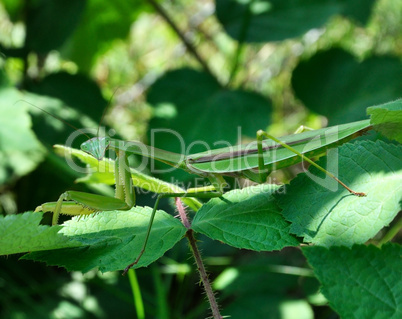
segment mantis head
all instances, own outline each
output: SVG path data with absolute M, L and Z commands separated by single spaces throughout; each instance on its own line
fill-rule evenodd
M 101 161 L 105 154 L 105 152 L 108 148 L 110 144 L 110 138 L 108 137 L 94 137 L 85 142 L 81 144 L 81 150 L 91 155 L 97 159 Z

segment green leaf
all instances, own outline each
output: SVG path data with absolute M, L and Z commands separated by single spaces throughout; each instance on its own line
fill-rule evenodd
M 354 190 L 367 193 L 367 197 L 358 197 L 351 194 L 345 189 L 337 184 L 332 178 L 318 174 L 315 168 L 310 169 L 308 174 L 300 174 L 286 186 L 285 194 L 278 197 L 279 204 L 283 209 L 283 216 L 292 223 L 291 232 L 303 237 L 305 242 L 309 242 L 324 246 L 342 245 L 351 246 L 356 243 L 363 243 L 370 239 L 391 222 L 400 209 L 400 203 L 402 196 L 402 186 L 401 182 L 402 172 L 402 147 L 382 142 L 361 141 L 342 145 L 337 155 L 335 150 L 329 153 L 327 158 L 321 160 L 317 163 L 325 168 L 325 160 L 328 164 L 327 169 L 335 174 L 339 167 L 338 178 Z
M 332 247 L 328 249 L 316 246 L 302 248 L 303 252 L 318 278 L 322 284 L 322 291 L 329 301 L 330 305 L 338 312 L 341 318 L 378 319 L 397 319 L 402 317 L 402 296 L 401 292 L 402 278 L 401 258 L 402 252 L 401 246 L 393 244 L 385 244 L 380 249 L 374 246 L 355 245 L 351 249 L 344 247 Z
M 264 97 L 256 93 L 239 90 L 230 90 L 222 88 L 209 74 L 189 69 L 182 69 L 169 72 L 153 84 L 147 100 L 154 106 L 154 116 L 150 124 L 151 128 L 168 128 L 176 130 L 183 138 L 186 146 L 190 143 L 200 139 L 212 147 L 216 141 L 222 140 L 232 143 L 237 142 L 237 127 L 242 126 L 241 134 L 255 137 L 257 130 L 262 127 L 266 127 L 270 120 L 271 102 Z M 182 153 L 186 150 L 178 148 L 177 137 L 172 135 L 163 136 L 155 140 L 155 146 L 166 150 L 166 144 L 175 151 Z M 193 153 L 205 150 L 205 145 L 196 145 L 189 150 Z
M 2 5 L 7 12 L 11 21 L 13 22 L 17 22 L 21 17 L 23 11 L 24 5 L 24 1 L 22 0 L 2 0 Z
M 82 13 L 84 10 L 86 2 L 81 0 L 58 1 L 52 0 L 38 0 L 29 2 L 27 6 L 25 7 L 27 11 L 25 47 L 27 50 L 31 50 L 36 52 L 45 53 L 57 48 L 60 47 L 73 32 L 79 21 Z
M 79 111 L 95 120 L 99 124 L 103 111 L 107 106 L 107 102 L 103 97 L 100 89 L 96 82 L 82 74 L 71 74 L 64 72 L 60 72 L 56 73 L 53 73 L 43 78 L 40 82 L 36 81 L 28 83 L 28 88 L 30 91 L 40 95 L 47 95 L 59 99 L 69 106 Z
M 401 131 L 402 124 L 402 99 L 400 99 L 395 101 L 367 108 L 367 114 L 371 116 L 371 123 L 377 131 L 381 132 L 385 136 L 388 138 L 393 139 L 402 144 L 402 129 Z
M 217 16 L 226 31 L 230 36 L 239 41 L 258 42 L 278 41 L 299 36 L 307 32 L 308 30 L 322 27 L 333 15 L 343 15 L 365 24 L 370 15 L 374 0 L 312 0 L 308 1 L 302 0 L 285 1 L 279 0 L 261 0 L 257 1 L 247 0 L 216 0 L 216 6 Z
M 150 8 L 142 1 L 135 0 L 131 1 L 119 0 L 112 1 L 94 0 L 89 0 L 85 11 L 78 27 L 71 40 L 69 47 L 64 53 L 67 58 L 73 60 L 78 66 L 81 71 L 89 71 L 97 55 L 98 55 L 110 48 L 110 44 L 113 40 L 126 38 L 129 34 L 133 22 L 140 13 L 144 13 Z
M 78 243 L 77 247 L 36 252 L 26 255 L 22 258 L 46 262 L 47 264 L 62 266 L 71 271 L 76 270 L 85 272 L 98 267 L 101 272 L 121 270 L 134 261 L 139 254 L 144 242 L 152 209 L 148 207 L 141 207 L 137 206 L 128 211 L 118 211 L 100 212 L 94 216 L 84 217 L 79 220 L 75 218 L 65 223 L 60 233 Z M 146 249 L 138 264 L 134 268 L 147 266 L 162 256 L 165 252 L 173 247 L 184 235 L 186 228 L 176 219 L 163 211 L 157 210 Z
M 364 119 L 367 105 L 375 105 L 399 98 L 402 90 L 402 65 L 398 57 L 385 56 L 369 58 L 360 63 L 351 54 L 339 49 L 332 49 L 327 51 L 318 53 L 308 60 L 299 63 L 292 74 L 292 85 L 297 96 L 308 108 L 317 113 L 324 115 L 328 118 L 331 125 Z
M 3 89 L 7 88 L 11 88 L 11 82 L 7 75 L 3 67 L 1 70 L 0 68 L 0 88 Z
M 244 319 L 242 318 L 253 319 L 267 318 L 272 319 L 314 319 L 314 313 L 312 307 L 306 300 L 285 298 L 286 294 L 280 295 L 256 295 L 253 293 L 246 295 L 242 298 L 238 298 L 223 310 L 223 314 L 228 314 L 227 318 L 238 319 Z M 262 284 L 259 281 L 257 285 Z
M 212 199 L 202 206 L 195 216 L 192 225 L 194 231 L 202 233 L 215 240 L 218 240 L 237 248 L 241 248 L 259 251 L 263 250 L 268 251 L 275 250 L 279 250 L 287 246 L 295 246 L 299 244 L 297 240 L 289 234 L 289 225 L 280 214 L 279 209 L 275 203 L 272 194 L 278 189 L 278 185 L 257 185 L 259 186 L 248 187 L 241 190 L 236 190 L 228 192 L 221 197 Z
M 223 88 L 208 74 L 189 69 L 181 69 L 166 73 L 162 78 L 155 82 L 148 95 L 148 102 L 154 106 L 154 116 L 150 123 L 151 136 L 150 137 L 151 145 L 163 149 L 182 154 L 192 154 L 206 150 L 206 147 L 220 147 L 232 145 L 238 141 L 239 134 L 254 137 L 258 129 L 266 127 L 270 123 L 271 102 L 264 97 L 256 93 L 240 90 L 231 90 Z M 179 173 L 180 180 L 185 179 L 184 175 Z M 166 130 L 160 131 L 155 131 L 162 128 Z M 240 126 L 242 131 L 237 130 Z
M 31 128 L 32 124 L 27 111 L 27 104 L 15 102 L 22 100 L 23 95 L 13 88 L 0 89 L 0 185 L 13 181 L 20 177 L 25 175 L 34 170 L 44 157 L 45 149 L 37 139 Z
M 222 312 L 223 315 L 228 315 L 234 319 L 238 318 L 257 319 L 263 318 L 276 319 L 310 319 L 314 318 L 312 307 L 307 301 L 304 294 L 289 294 L 288 291 L 296 291 L 301 292 L 301 286 L 306 284 L 313 285 L 315 292 L 319 284 L 313 276 L 313 270 L 299 267 L 305 263 L 305 259 L 298 248 L 294 249 L 290 248 L 286 252 L 270 253 L 268 254 L 242 253 L 240 258 L 236 258 L 236 263 L 226 268 L 215 278 L 213 283 L 214 289 L 219 290 L 221 295 L 227 302 Z
M 0 216 L 0 255 L 6 255 L 31 251 L 36 251 L 62 248 L 80 245 L 80 243 L 69 238 L 60 233 L 61 226 L 55 226 L 51 227 L 39 224 L 43 216 L 43 213 L 38 213 L 28 212 L 23 214 L 3 216 Z

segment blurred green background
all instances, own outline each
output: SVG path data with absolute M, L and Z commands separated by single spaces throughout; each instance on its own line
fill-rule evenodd
M 224 0 L 208 1 L 180 0 L 175 1 L 37 0 L 1 0 L 0 9 L 0 212 L 4 215 L 32 210 L 41 203 L 56 200 L 63 191 L 71 189 L 113 194 L 109 186 L 75 184 L 74 180 L 80 175 L 71 170 L 52 150 L 52 145 L 64 143 L 73 129 L 33 106 L 39 107 L 61 118 L 75 127 L 97 127 L 105 109 L 109 105 L 103 124 L 113 128 L 122 139 L 149 142 L 151 129 L 169 128 L 180 132 L 187 144 L 199 139 L 212 146 L 216 140 L 238 143 L 237 126 L 242 128 L 242 140 L 254 139 L 257 129 L 265 129 L 278 136 L 292 133 L 301 125 L 317 128 L 366 118 L 365 107 L 402 97 L 402 2 L 397 0 L 303 0 L 283 1 Z M 318 290 L 319 285 L 298 249 L 292 248 L 276 253 L 255 253 L 240 251 L 201 237 L 200 244 L 224 313 L 236 318 L 338 318 Z M 18 255 L 0 259 L 0 318 L 85 318 L 136 317 L 128 280 L 119 273 L 68 273 L 63 269 L 26 261 L 18 261 Z M 182 242 L 149 268 L 136 270 L 145 304 L 146 318 L 206 318 L 209 312 L 186 243 Z M 179 152 L 177 142 L 168 136 L 160 136 L 152 146 Z M 297 167 L 273 174 L 274 182 L 286 182 L 298 172 Z M 191 177 L 182 172 L 158 177 L 187 183 Z M 137 204 L 153 206 L 154 200 L 151 195 L 140 195 Z M 163 208 L 175 214 L 170 203 L 166 201 Z

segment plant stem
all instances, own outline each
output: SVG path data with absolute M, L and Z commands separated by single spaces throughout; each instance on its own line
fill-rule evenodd
M 134 303 L 138 319 L 145 319 L 145 315 L 144 306 L 141 294 L 141 292 L 135 272 L 135 270 L 131 268 L 128 272 L 128 276 L 133 295 Z
M 188 229 L 192 228 L 191 227 L 190 223 L 187 217 L 186 212 L 182 203 L 180 199 L 181 198 L 176 197 L 175 199 L 175 203 L 179 213 L 180 218 L 184 226 Z
M 193 45 L 179 29 L 177 26 L 169 16 L 162 6 L 159 5 L 156 1 L 152 0 L 148 0 L 148 1 L 155 9 L 165 20 L 170 26 L 178 36 L 186 47 L 189 52 L 195 57 L 197 61 L 201 64 L 205 71 L 215 78 L 216 78 L 211 71 L 207 64 L 201 57 Z
M 388 242 L 399 232 L 402 227 L 402 218 L 400 218 L 389 230 L 383 237 L 379 242 L 378 245 L 379 247 L 384 244 Z
M 241 22 L 241 27 L 238 36 L 238 40 L 235 55 L 233 59 L 233 64 L 230 73 L 229 79 L 227 85 L 229 86 L 234 80 L 238 71 L 239 66 L 241 57 L 244 50 L 244 42 L 246 38 L 248 30 L 250 25 L 251 19 L 250 5 L 251 5 L 253 1 L 249 3 L 243 16 L 243 20 Z
M 207 296 L 214 319 L 222 319 L 217 302 L 207 275 L 205 267 L 202 260 L 201 255 L 196 244 L 196 242 L 193 231 L 192 229 L 189 229 L 186 234 L 186 236 L 188 239 L 192 253 L 196 262 L 197 268 Z
M 206 293 L 214 319 L 221 319 L 223 318 L 220 314 L 218 305 L 206 272 L 206 270 L 202 260 L 200 252 L 197 246 L 193 231 L 187 217 L 186 212 L 180 199 L 181 198 L 175 198 L 175 202 L 181 219 L 183 224 L 188 230 L 185 235 L 189 241 L 190 247 L 196 263 L 198 271 Z
M 212 290 L 211 283 L 209 282 L 208 275 L 201 257 L 200 251 L 198 249 L 196 241 L 194 237 L 194 233 L 188 220 L 186 212 L 180 198 L 176 197 L 175 200 L 177 209 L 179 213 L 180 218 L 184 226 L 188 229 L 186 235 L 187 239 L 190 244 L 191 251 L 193 254 L 201 280 L 208 298 L 209 304 L 211 308 L 213 317 L 216 319 L 221 319 L 222 317 L 219 312 L 219 308 Z
M 156 293 L 157 309 L 157 318 L 160 319 L 168 319 L 169 317 L 169 309 L 167 299 L 167 293 L 165 288 L 163 284 L 160 272 L 158 268 L 154 263 L 151 267 L 152 276 L 154 280 L 155 289 Z

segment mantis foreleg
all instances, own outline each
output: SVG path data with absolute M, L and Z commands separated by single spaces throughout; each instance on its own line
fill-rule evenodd
M 133 207 L 135 204 L 135 194 L 133 186 L 132 178 L 129 169 L 128 158 L 124 151 L 115 149 L 116 154 L 115 167 L 115 176 L 116 190 L 115 197 L 125 201 L 129 207 Z
M 114 198 L 95 194 L 72 191 L 67 191 L 60 196 L 57 202 L 46 203 L 38 207 L 35 211 L 53 211 L 52 225 L 56 225 L 60 214 L 73 215 L 86 215 L 100 211 L 123 210 L 127 210 L 134 206 L 135 202 L 135 194 L 130 173 L 128 169 L 128 159 L 123 151 L 116 152 L 117 157 L 115 163 L 115 171 L 116 193 Z

